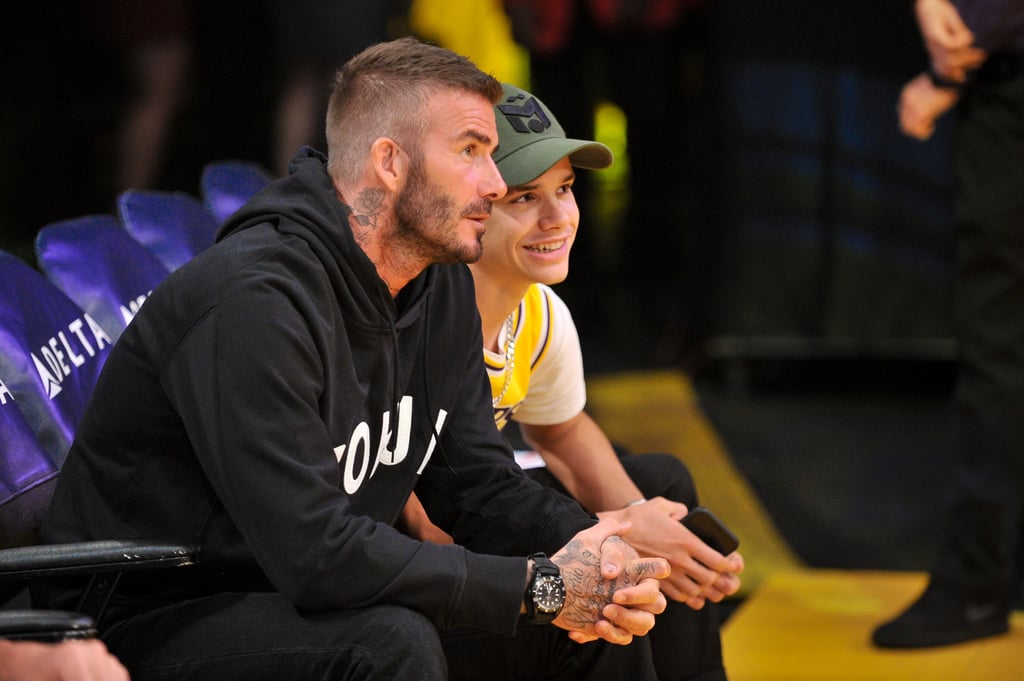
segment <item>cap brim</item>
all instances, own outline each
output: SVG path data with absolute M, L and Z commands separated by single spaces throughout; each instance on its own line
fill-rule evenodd
M 567 155 L 571 164 L 576 167 L 595 170 L 609 167 L 613 161 L 613 154 L 607 146 L 599 142 L 560 138 L 545 138 L 515 150 L 505 157 L 501 157 L 499 148 L 495 160 L 506 184 L 512 186 L 524 184 L 540 176 Z

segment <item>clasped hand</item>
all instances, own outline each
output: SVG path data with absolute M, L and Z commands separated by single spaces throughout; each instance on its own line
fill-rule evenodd
M 670 576 L 662 581 L 661 588 L 667 597 L 686 604 L 696 610 L 703 608 L 707 601 L 719 602 L 738 591 L 741 585 L 739 574 L 744 570 L 744 560 L 738 552 L 723 556 L 683 526 L 680 521 L 688 512 L 686 505 L 657 496 L 644 503 L 621 510 L 601 513 L 599 517 L 607 517 L 630 522 L 633 528 L 629 535 L 629 542 L 643 556 L 663 556 L 669 561 L 672 571 Z
M 659 580 L 670 575 L 670 565 L 663 558 L 643 558 L 621 537 L 630 530 L 630 524 L 607 518 L 594 526 L 577 534 L 570 542 L 553 556 L 552 560 L 560 567 L 566 590 L 565 606 L 553 624 L 569 631 L 570 638 L 579 643 L 602 639 L 615 644 L 629 644 L 635 636 L 643 636 L 655 625 L 655 616 L 665 610 L 666 600 L 659 588 Z

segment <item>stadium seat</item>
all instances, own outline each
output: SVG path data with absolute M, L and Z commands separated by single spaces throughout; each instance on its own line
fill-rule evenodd
M 36 257 L 39 267 L 50 281 L 101 325 L 113 341 L 117 338 L 134 316 L 150 292 L 169 275 L 169 271 L 151 251 L 130 236 L 113 215 L 91 215 L 48 224 L 40 229 L 35 240 Z
M 247 201 L 273 180 L 273 175 L 261 165 L 255 162 L 239 160 L 222 160 L 207 163 L 202 170 L 200 185 L 201 194 L 206 207 L 214 215 L 218 222 L 222 223 Z
M 186 193 L 151 190 L 126 190 L 119 195 L 116 202 L 119 219 L 130 235 L 150 250 L 164 265 L 169 271 L 173 271 L 213 244 L 219 223 L 212 213 L 206 209 L 200 200 Z
M 38 542 L 38 528 L 50 499 L 58 468 L 38 443 L 31 428 L 18 407 L 13 394 L 8 388 L 4 378 L 0 375 L 0 549 L 26 545 Z
M 13 255 L 0 250 L 0 606 L 0 638 L 51 641 L 95 636 L 108 602 L 124 571 L 192 565 L 196 560 L 198 547 L 160 538 L 125 541 L 106 540 L 61 544 L 39 545 L 40 525 L 59 469 L 109 351 L 110 340 L 99 324 L 37 271 Z M 13 602 L 20 606 L 28 583 L 33 580 L 64 577 L 81 579 L 86 590 L 73 611 L 9 609 Z
M 0 251 L 0 375 L 34 433 L 35 438 L 57 468 L 61 466 L 113 340 L 99 323 L 75 304 L 39 272 L 12 254 Z

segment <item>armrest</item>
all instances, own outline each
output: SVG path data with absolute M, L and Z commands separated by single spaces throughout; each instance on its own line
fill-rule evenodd
M 134 540 L 103 540 L 97 541 L 22 547 L 0 550 L 0 580 L 25 580 L 43 577 L 63 576 L 117 572 L 164 567 L 188 566 L 196 562 L 199 549 L 196 545 Z
M 0 638 L 12 640 L 30 640 L 52 642 L 70 639 L 94 638 L 98 633 L 92 618 L 79 613 L 49 610 L 8 610 L 0 612 Z

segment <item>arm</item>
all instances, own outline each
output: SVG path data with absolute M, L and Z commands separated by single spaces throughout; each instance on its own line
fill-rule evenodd
M 986 55 L 984 51 L 974 46 L 975 37 L 962 19 L 956 7 L 948 0 L 916 0 L 915 11 L 919 27 L 929 55 L 933 71 L 939 76 L 952 82 L 961 83 L 966 81 L 968 71 L 977 68 L 984 62 Z
M 663 582 L 662 587 L 668 596 L 699 609 L 708 598 L 717 603 L 740 588 L 738 575 L 743 569 L 743 561 L 738 552 L 726 558 L 712 549 L 678 522 L 687 512 L 686 506 L 663 498 L 652 499 L 640 505 L 623 506 L 643 496 L 620 463 L 607 437 L 589 415 L 582 412 L 565 423 L 543 426 L 521 424 L 521 428 L 525 439 L 542 454 L 551 471 L 584 507 L 596 511 L 601 518 L 610 517 L 633 525 L 628 541 L 642 556 L 662 556 L 668 559 L 673 569 L 671 576 Z
M 582 412 L 562 423 L 547 425 L 520 424 L 521 432 L 526 442 L 542 455 L 550 471 L 585 508 L 597 511 L 618 509 L 643 496 L 621 465 L 607 436 L 586 412 Z M 680 513 L 685 514 L 685 507 L 681 507 Z
M 129 681 L 128 673 L 118 660 L 108 652 L 100 640 L 72 641 L 56 644 L 47 644 L 30 641 L 14 642 L 0 639 L 0 681 Z
M 904 86 L 899 97 L 898 110 L 900 127 L 904 134 L 921 141 L 927 140 L 934 132 L 936 121 L 957 103 L 961 94 L 958 89 L 939 87 L 934 84 L 927 73 L 921 73 Z

